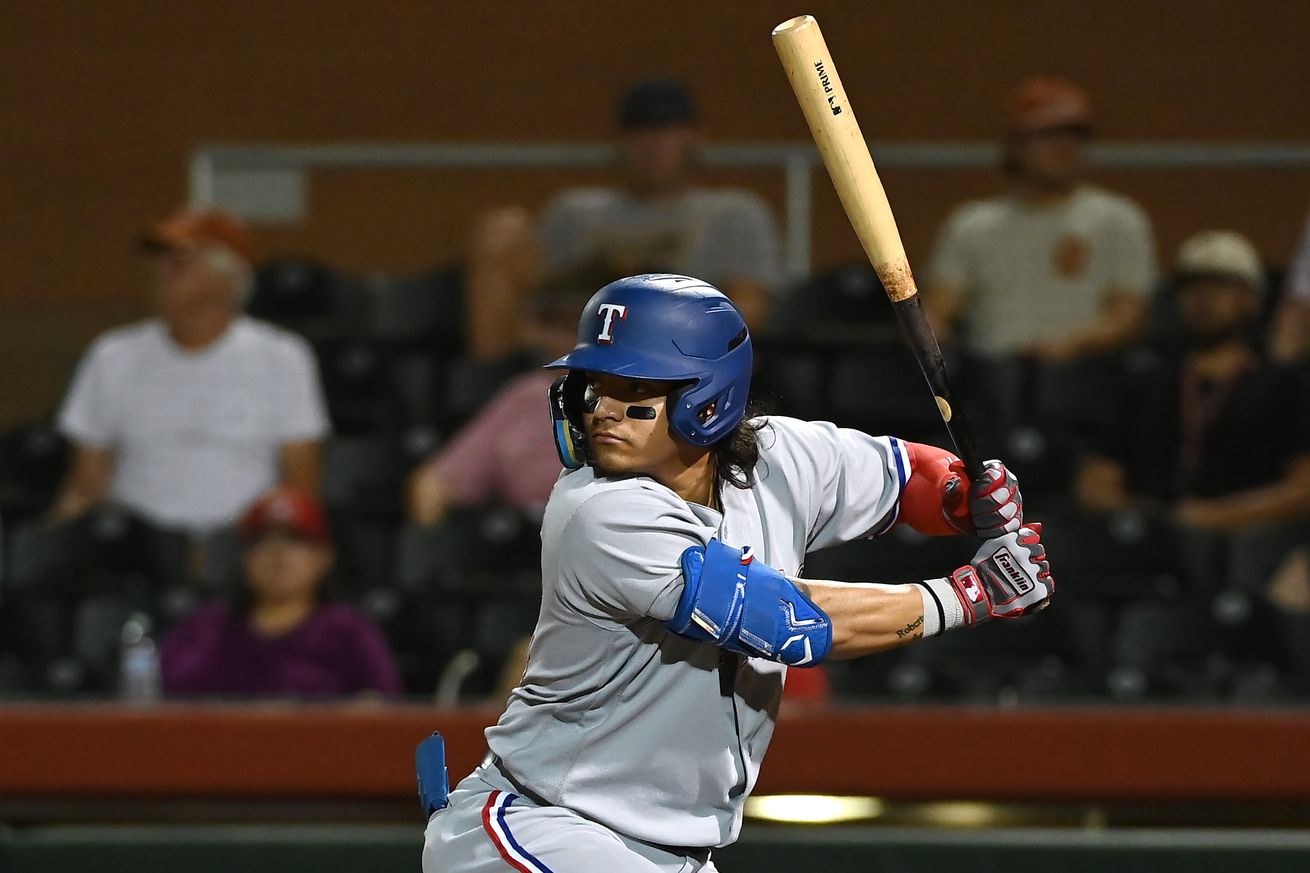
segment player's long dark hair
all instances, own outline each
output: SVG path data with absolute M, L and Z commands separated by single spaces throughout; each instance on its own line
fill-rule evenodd
M 755 482 L 755 468 L 759 458 L 759 432 L 767 426 L 767 420 L 758 418 L 763 410 L 753 401 L 749 401 L 742 421 L 725 437 L 713 445 L 711 451 L 717 476 L 720 482 L 742 490 L 752 487 Z

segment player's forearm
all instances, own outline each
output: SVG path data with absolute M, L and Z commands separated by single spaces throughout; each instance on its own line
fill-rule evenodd
M 850 659 L 890 649 L 922 637 L 924 618 L 923 600 L 918 586 L 909 584 L 845 583 L 817 580 L 797 580 L 797 584 L 805 587 L 809 596 L 830 618 L 832 623 L 833 643 L 829 657 L 833 659 Z

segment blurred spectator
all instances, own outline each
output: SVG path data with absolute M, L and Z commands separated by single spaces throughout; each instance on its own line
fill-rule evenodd
M 1255 349 L 1253 331 L 1259 317 L 1264 277 L 1257 252 L 1245 238 L 1229 232 L 1206 232 L 1187 240 L 1179 252 L 1177 301 L 1188 347 L 1174 356 L 1157 358 L 1133 373 L 1125 395 L 1125 413 L 1110 427 L 1105 456 L 1088 462 L 1079 475 L 1078 498 L 1088 508 L 1113 511 L 1141 498 L 1172 507 L 1177 521 L 1186 526 L 1221 532 L 1259 523 L 1286 520 L 1310 509 L 1310 407 L 1301 399 L 1303 391 L 1292 373 L 1261 360 Z
M 164 690 L 168 695 L 261 695 L 338 696 L 369 692 L 396 695 L 403 691 L 390 650 L 380 631 L 365 617 L 346 606 L 325 602 L 324 588 L 333 566 L 334 554 L 326 516 L 314 496 L 306 490 L 283 486 L 266 493 L 246 512 L 239 525 L 244 542 L 244 588 L 234 603 L 215 602 L 204 607 L 169 633 L 161 645 L 161 665 Z
M 781 274 L 780 245 L 773 215 L 758 197 L 742 190 L 701 188 L 695 184 L 700 140 L 699 113 L 690 91 L 680 83 L 660 78 L 636 83 L 621 98 L 618 109 L 618 149 L 624 182 L 623 188 L 576 188 L 563 191 L 547 206 L 536 229 L 522 209 L 500 210 L 488 216 L 476 231 L 468 280 L 470 345 L 478 356 L 495 356 L 512 341 L 506 330 L 516 321 L 518 301 L 537 277 L 581 270 L 605 272 L 616 276 L 647 272 L 683 272 L 714 283 L 734 300 L 752 328 L 762 324 Z
M 436 525 L 450 508 L 491 504 L 509 504 L 527 515 L 539 516 L 561 471 L 546 400 L 554 375 L 536 367 L 504 385 L 454 437 L 449 444 L 412 474 L 408 485 L 410 520 L 422 526 Z M 561 279 L 546 283 L 531 304 L 526 342 L 540 365 L 566 353 L 575 345 L 578 316 L 590 295 L 603 284 L 587 285 L 572 279 Z
M 1183 350 L 1153 359 L 1129 373 L 1121 416 L 1111 425 L 1097 455 L 1086 461 L 1077 478 L 1076 495 L 1083 508 L 1109 512 L 1133 506 L 1170 517 L 1178 531 L 1179 557 L 1197 614 L 1209 618 L 1205 601 L 1224 591 L 1256 596 L 1298 542 L 1304 542 L 1310 510 L 1310 397 L 1296 374 L 1259 358 L 1254 333 L 1261 313 L 1264 272 L 1255 248 L 1243 236 L 1228 232 L 1205 232 L 1190 238 L 1180 249 L 1177 266 L 1177 305 L 1187 344 Z M 1272 599 L 1287 625 L 1305 629 L 1310 602 L 1296 615 L 1297 595 L 1285 596 L 1298 584 L 1285 577 L 1282 594 Z
M 1310 217 L 1308 217 L 1298 246 L 1285 281 L 1282 303 L 1273 326 L 1271 341 L 1271 353 L 1275 359 L 1288 362 L 1302 359 L 1310 355 Z
M 119 502 L 160 526 L 204 531 L 228 524 L 260 493 L 279 482 L 314 490 L 318 484 L 320 442 L 329 430 L 316 367 L 310 348 L 300 338 L 239 314 L 251 282 L 250 243 L 243 225 L 222 212 L 182 210 L 149 230 L 140 241 L 155 263 L 157 318 L 111 331 L 96 340 L 80 364 L 59 417 L 60 430 L 74 445 L 71 473 L 52 514 L 57 519 L 70 518 L 103 501 Z
M 1021 84 L 1011 97 L 1003 166 L 1010 188 L 1000 197 L 961 205 L 949 219 L 936 245 L 924 302 L 937 329 L 946 337 L 958 323 L 965 348 L 986 360 L 1025 355 L 1047 362 L 1058 362 L 1122 348 L 1135 339 L 1145 323 L 1155 271 L 1154 245 L 1148 217 L 1135 202 L 1086 182 L 1088 144 L 1092 135 L 1092 114 L 1086 92 L 1074 84 L 1054 78 L 1033 78 Z

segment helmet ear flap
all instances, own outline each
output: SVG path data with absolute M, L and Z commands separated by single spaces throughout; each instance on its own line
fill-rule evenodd
M 713 424 L 720 416 L 728 404 L 728 392 L 719 393 L 697 380 L 669 393 L 668 405 L 671 424 L 675 432 L 689 443 L 699 446 L 709 445 L 712 441 Z
M 579 469 L 590 462 L 586 444 L 585 431 L 582 418 L 585 386 L 585 380 L 577 373 L 570 371 L 553 383 L 549 392 L 549 401 L 556 449 L 562 465 L 569 470 Z

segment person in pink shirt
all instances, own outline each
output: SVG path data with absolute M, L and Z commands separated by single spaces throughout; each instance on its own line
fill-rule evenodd
M 553 377 L 545 370 L 534 370 L 509 380 L 443 448 L 411 474 L 408 488 L 409 520 L 425 528 L 438 524 L 452 508 L 485 505 L 508 505 L 528 515 L 539 516 L 561 471 L 546 399 Z M 540 351 L 544 362 L 567 352 L 575 344 L 576 316 L 595 287 L 580 279 L 563 279 L 543 287 L 534 300 L 528 345 Z

